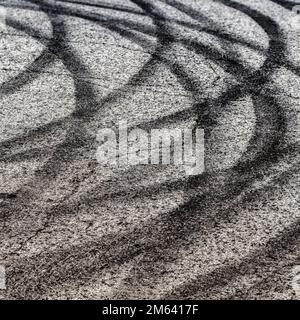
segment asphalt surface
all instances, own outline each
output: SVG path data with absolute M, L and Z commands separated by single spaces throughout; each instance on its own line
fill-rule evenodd
M 43 0 L 1 0 L 0 5 L 0 209 L 0 264 L 6 268 L 6 290 L 0 290 L 0 299 L 157 299 L 300 299 L 292 283 L 292 270 L 300 265 L 299 142 L 300 68 L 300 24 L 292 11 L 296 2 L 276 0 L 215 0 L 99 0 L 65 1 Z M 115 167 L 103 166 L 96 161 L 98 129 L 114 127 L 120 120 L 126 120 L 130 129 L 203 128 L 205 133 L 205 173 L 190 177 L 178 166 L 147 165 Z

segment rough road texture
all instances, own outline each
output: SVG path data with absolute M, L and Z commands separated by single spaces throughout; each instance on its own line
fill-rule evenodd
M 298 31 L 292 11 L 295 2 L 279 0 L 104 0 L 61 1 L 47 0 L 1 0 L 0 75 L 0 171 L 0 215 L 1 231 L 0 264 L 6 266 L 7 290 L 0 290 L 1 299 L 118 298 L 294 299 L 298 298 L 291 285 L 291 270 L 300 263 L 299 156 L 300 51 L 300 25 Z M 95 157 L 97 147 L 96 134 L 99 129 L 111 126 L 125 118 L 130 127 L 147 129 L 199 127 L 205 130 L 206 172 L 199 176 L 186 176 L 185 172 L 173 166 L 146 166 L 106 168 L 98 164 Z

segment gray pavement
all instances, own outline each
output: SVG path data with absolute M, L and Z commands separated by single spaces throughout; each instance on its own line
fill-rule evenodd
M 300 71 L 300 22 L 292 11 L 297 1 L 265 0 L 105 0 L 60 1 L 48 0 L 1 0 L 0 5 L 0 182 L 0 265 L 6 268 L 6 289 L 0 289 L 0 299 L 165 299 L 300 299 L 292 284 L 295 268 L 300 265 L 299 142 Z M 197 176 L 187 176 L 179 166 L 148 165 L 107 167 L 96 162 L 97 138 L 98 129 L 114 127 L 121 120 L 126 120 L 130 129 L 203 128 L 205 133 L 205 172 Z

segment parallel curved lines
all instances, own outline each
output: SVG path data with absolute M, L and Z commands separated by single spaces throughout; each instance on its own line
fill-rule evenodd
M 5 161 L 21 161 L 23 156 L 29 158 L 49 153 L 48 149 L 30 147 L 31 140 L 39 139 L 62 127 L 67 131 L 67 137 L 58 146 L 50 147 L 52 155 L 36 173 L 31 183 L 18 193 L 18 198 L 5 201 L 2 219 L 6 224 L 3 230 L 8 230 L 12 211 L 22 205 L 25 213 L 35 206 L 34 214 L 40 213 L 43 217 L 42 226 L 33 228 L 26 236 L 22 235 L 14 253 L 22 252 L 23 247 L 50 226 L 54 217 L 71 214 L 82 204 L 98 205 L 104 201 L 106 185 L 97 185 L 86 193 L 80 194 L 80 183 L 89 179 L 96 174 L 94 170 L 96 165 L 90 161 L 72 175 L 69 181 L 71 189 L 58 198 L 58 205 L 44 205 L 42 195 L 35 193 L 38 188 L 46 192 L 60 191 L 61 174 L 93 149 L 94 144 L 88 132 L 89 124 L 102 108 L 109 108 L 118 96 L 119 88 L 98 102 L 90 83 L 81 79 L 79 75 L 89 78 L 89 71 L 80 58 L 70 49 L 66 41 L 63 15 L 71 15 L 97 23 L 148 49 L 150 45 L 144 37 L 136 34 L 137 29 L 143 35 L 150 35 L 158 39 L 149 59 L 124 87 L 129 97 L 147 82 L 149 71 L 158 70 L 158 66 L 164 65 L 174 74 L 181 85 L 192 97 L 192 107 L 138 126 L 145 128 L 183 119 L 196 118 L 198 126 L 207 129 L 207 140 L 224 117 L 224 107 L 241 98 L 248 96 L 252 98 L 256 119 L 254 131 L 247 148 L 240 156 L 239 160 L 231 168 L 206 173 L 200 176 L 135 188 L 128 191 L 113 180 L 107 185 L 112 191 L 108 194 L 112 198 L 122 202 L 122 198 L 141 199 L 178 190 L 184 191 L 184 199 L 176 208 L 149 220 L 137 223 L 123 233 L 109 233 L 92 241 L 87 238 L 84 243 L 64 246 L 55 251 L 40 252 L 35 256 L 12 258 L 13 265 L 10 271 L 11 281 L 8 295 L 12 297 L 44 297 L 62 288 L 58 284 L 76 288 L 84 282 L 90 285 L 109 270 L 116 272 L 123 269 L 127 272 L 119 291 L 114 297 L 128 297 L 126 290 L 134 283 L 133 294 L 149 297 L 214 297 L 214 291 L 234 282 L 241 274 L 246 275 L 257 266 L 263 265 L 263 260 L 271 251 L 278 257 L 299 241 L 299 222 L 294 216 L 281 233 L 276 233 L 267 241 L 266 249 L 258 249 L 248 255 L 235 254 L 241 262 L 229 264 L 214 270 L 197 268 L 193 276 L 193 270 L 179 270 L 176 264 L 182 263 L 180 255 L 194 249 L 191 239 L 205 239 L 208 231 L 214 233 L 217 226 L 220 236 L 231 223 L 240 226 L 239 219 L 247 221 L 243 212 L 236 212 L 247 207 L 257 197 L 275 192 L 279 186 L 289 186 L 289 182 L 298 172 L 298 143 L 285 141 L 288 124 L 284 108 L 276 96 L 263 90 L 275 72 L 282 68 L 292 68 L 286 58 L 286 40 L 282 31 L 273 19 L 250 7 L 235 1 L 217 1 L 222 5 L 243 13 L 252 19 L 268 35 L 270 42 L 267 50 L 215 28 L 201 28 L 196 22 L 205 16 L 179 1 L 162 1 L 193 18 L 196 24 L 166 17 L 152 1 L 132 0 L 134 4 L 142 10 L 134 10 L 134 14 L 150 16 L 153 21 L 154 28 L 116 19 L 103 19 L 104 15 L 92 14 L 61 5 L 52 6 L 46 0 L 39 8 L 48 14 L 53 27 L 53 38 L 56 43 L 56 48 L 50 45 L 51 58 L 60 59 L 73 76 L 76 93 L 76 110 L 69 117 L 33 130 L 29 135 L 16 138 L 1 144 L 7 151 L 1 159 Z M 199 104 L 198 98 L 201 92 L 194 77 L 182 63 L 173 62 L 168 55 L 173 45 L 178 43 L 207 60 L 214 61 L 237 80 L 238 84 L 230 86 L 216 98 Z M 265 60 L 258 70 L 248 69 L 242 62 L 230 57 L 230 52 L 224 56 L 216 49 L 174 34 L 173 23 L 193 29 L 210 33 L 217 36 L 221 45 L 230 42 L 248 46 L 265 54 Z M 163 274 L 168 272 L 162 266 L 164 260 L 168 266 L 175 260 L 174 276 L 180 275 L 173 288 L 169 283 L 161 289 L 161 283 L 173 279 Z M 44 54 L 33 63 L 39 71 L 52 61 L 46 57 L 50 50 L 47 46 Z M 22 144 L 25 138 L 30 145 L 25 152 L 11 151 Z M 158 286 L 146 292 L 145 278 Z M 90 192 L 97 193 L 100 189 L 100 196 L 90 197 Z M 125 6 L 116 10 L 132 11 Z M 27 0 L 35 5 L 41 1 Z M 282 247 L 276 244 L 283 240 Z M 279 166 L 289 163 L 283 169 Z M 118 186 L 114 192 L 112 185 Z M 156 270 L 158 264 L 162 270 Z M 73 197 L 78 192 L 79 198 Z M 74 63 L 80 67 L 74 68 Z
M 57 174 L 53 168 L 57 167 L 59 171 L 63 169 L 61 168 L 62 162 L 66 153 L 66 147 L 71 148 L 72 152 L 70 152 L 71 156 L 70 158 L 69 156 L 65 162 L 69 167 L 73 155 L 76 154 L 77 148 L 81 148 L 83 146 L 78 144 L 78 140 L 82 139 L 83 133 L 81 130 L 78 137 L 74 138 L 78 131 L 78 123 L 76 123 L 75 131 L 71 135 L 69 131 L 69 140 L 65 141 L 60 148 L 61 152 L 56 151 L 54 158 L 55 159 L 51 158 L 42 169 L 39 170 L 38 174 L 41 178 L 41 183 L 40 187 L 45 188 L 42 187 L 43 183 L 49 184 L 49 176 L 45 182 L 43 179 L 44 175 L 50 173 L 54 178 Z M 27 206 L 29 198 L 34 199 L 35 195 L 31 193 L 27 194 L 21 191 L 18 195 L 18 198 L 20 198 L 21 203 L 25 200 L 27 204 L 24 206 Z M 143 72 L 147 73 L 147 68 L 153 68 L 152 60 L 137 77 L 133 77 L 130 84 L 133 84 L 137 81 L 139 81 L 139 85 L 142 83 L 138 80 L 141 78 Z M 32 183 L 34 191 L 37 185 L 37 181 L 36 176 Z M 7 209 L 6 207 L 6 212 L 8 212 L 6 219 L 10 219 L 9 211 L 10 213 L 11 209 L 9 205 Z M 79 94 L 78 98 L 85 97 L 86 100 L 86 94 L 88 92 L 85 88 L 84 92 L 85 94 Z M 67 61 L 74 61 L 74 57 L 69 57 L 62 60 Z M 57 33 L 61 38 L 63 34 L 62 30 L 58 30 Z M 111 102 L 111 96 L 103 102 Z M 59 56 L 60 55 L 59 46 L 57 51 L 55 54 Z M 82 121 L 82 117 L 80 118 L 80 113 L 75 116 L 80 119 L 80 122 Z M 83 110 L 82 115 L 84 117 L 87 115 L 85 110 Z M 88 97 L 89 108 L 91 101 L 91 97 Z M 87 142 L 83 147 L 90 148 Z M 13 204 L 15 206 L 19 205 L 16 200 Z M 156 60 L 156 56 L 160 56 L 157 54 L 153 54 Z M 46 212 L 47 219 L 46 224 L 49 218 Z M 71 139 L 74 139 L 74 144 L 71 140 Z M 54 30 L 55 32 L 55 26 L 53 26 Z M 31 200 L 29 204 L 33 201 Z M 90 112 L 93 113 L 94 111 Z M 89 117 L 86 118 L 89 119 Z M 90 141 L 85 141 L 86 142 Z

